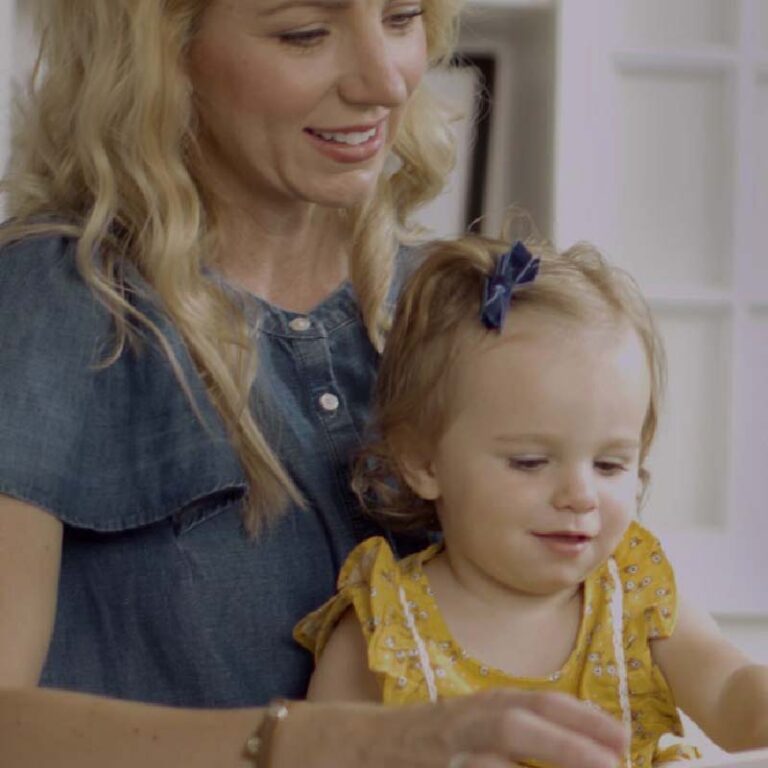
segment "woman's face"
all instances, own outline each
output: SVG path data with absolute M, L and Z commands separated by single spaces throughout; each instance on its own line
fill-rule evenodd
M 247 205 L 291 205 L 299 201 L 346 207 L 363 201 L 373 190 L 411 94 L 419 83 L 426 68 L 427 52 L 420 0 L 211 0 L 191 47 L 190 70 L 200 122 L 200 141 L 208 180 L 215 185 L 216 192 Z

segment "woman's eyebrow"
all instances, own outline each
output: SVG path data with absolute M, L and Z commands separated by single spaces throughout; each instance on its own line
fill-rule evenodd
M 282 0 L 282 2 L 278 2 L 260 11 L 259 15 L 264 16 L 269 16 L 296 7 L 315 7 L 335 9 L 344 8 L 352 4 L 352 0 Z

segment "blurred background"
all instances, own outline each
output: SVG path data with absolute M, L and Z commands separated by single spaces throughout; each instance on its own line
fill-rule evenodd
M 660 537 L 677 570 L 679 586 L 690 599 L 711 611 L 727 635 L 755 659 L 768 664 L 768 235 L 764 229 L 768 216 L 768 0 L 470 0 L 462 27 L 461 56 L 450 71 L 431 76 L 431 84 L 462 116 L 455 124 L 459 150 L 457 166 L 445 194 L 416 217 L 435 237 L 454 235 L 469 226 L 497 235 L 505 212 L 512 204 L 530 211 L 541 233 L 562 247 L 588 239 L 636 277 L 649 298 L 667 344 L 669 367 L 668 392 L 652 462 L 653 490 L 641 517 Z M 28 70 L 34 57 L 24 0 L 0 0 L 0 165 L 7 161 L 8 114 L 13 80 Z M 693 728 L 693 738 L 711 755 L 717 751 Z

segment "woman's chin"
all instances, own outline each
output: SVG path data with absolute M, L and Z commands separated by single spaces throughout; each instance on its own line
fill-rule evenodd
M 319 180 L 310 188 L 305 184 L 304 198 L 310 201 L 327 207 L 338 208 L 351 208 L 362 205 L 372 198 L 376 191 L 381 169 L 377 167 L 363 169 L 336 175 Z

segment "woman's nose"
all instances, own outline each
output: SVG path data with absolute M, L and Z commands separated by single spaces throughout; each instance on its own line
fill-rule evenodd
M 378 106 L 392 108 L 402 105 L 408 98 L 408 87 L 396 46 L 387 39 L 380 29 L 356 40 L 356 44 L 347 54 L 343 74 L 340 80 L 339 87 L 342 98 L 349 103 L 367 106 Z
M 592 468 L 580 467 L 563 471 L 554 494 L 553 503 L 556 509 L 580 513 L 584 513 L 594 510 L 598 504 L 598 498 L 594 475 Z

